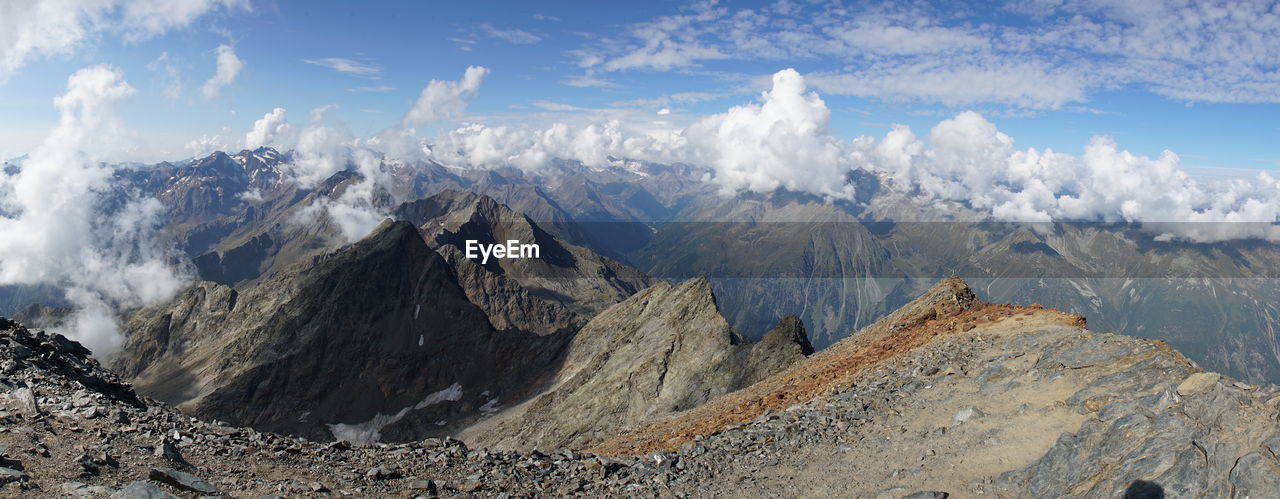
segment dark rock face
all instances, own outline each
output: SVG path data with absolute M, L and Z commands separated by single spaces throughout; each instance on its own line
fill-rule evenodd
M 427 244 L 443 256 L 455 270 L 460 285 L 470 300 L 485 311 L 495 329 L 525 331 L 542 335 L 575 330 L 597 313 L 649 286 L 654 282 L 638 271 L 582 247 L 569 244 L 545 231 L 527 217 L 486 196 L 463 191 L 446 190 L 426 199 L 404 204 L 397 209 L 395 216 L 419 227 Z M 504 243 L 510 239 L 539 245 L 540 255 L 535 259 L 491 259 L 486 263 L 464 257 L 468 239 L 483 244 Z
M 480 444 L 519 448 L 579 447 L 640 422 L 696 407 L 719 395 L 747 386 L 804 358 L 808 347 L 802 324 L 794 317 L 785 318 L 761 343 L 744 344 L 720 314 L 707 280 L 693 279 L 678 285 L 659 283 L 602 312 L 583 327 L 571 343 L 564 365 L 553 386 L 532 400 L 465 431 L 463 436 Z
M 314 264 L 276 275 L 242 292 L 209 283 L 195 285 L 171 304 L 138 312 L 126 325 L 133 332 L 112 365 L 133 378 L 141 391 L 179 406 L 193 414 L 254 427 L 324 439 L 336 436 L 357 441 L 413 439 L 450 432 L 506 401 L 521 398 L 556 367 L 567 336 L 494 332 L 483 312 L 467 300 L 445 261 L 428 247 L 410 224 L 386 222 L 366 239 L 345 250 L 327 255 Z

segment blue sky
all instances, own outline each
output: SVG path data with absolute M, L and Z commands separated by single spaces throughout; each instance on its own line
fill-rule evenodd
M 641 121 L 667 107 L 665 119 L 678 124 L 757 100 L 775 71 L 795 67 L 830 108 L 829 134 L 846 141 L 858 135 L 884 136 L 890 124 L 907 124 L 921 136 L 937 123 L 964 110 L 977 110 L 1023 146 L 1078 154 L 1093 135 L 1107 135 L 1135 154 L 1155 156 L 1167 148 L 1180 155 L 1183 167 L 1280 168 L 1280 28 L 1273 2 L 1215 11 L 1208 2 L 1191 5 L 1120 2 L 1034 2 L 1015 8 L 984 1 L 976 5 L 930 4 L 724 2 L 716 4 L 663 1 L 643 3 L 405 2 L 182 0 L 191 10 L 171 16 L 163 26 L 131 27 L 127 5 L 97 12 L 105 21 L 82 21 L 84 35 L 46 50 L 20 48 L 0 35 L 8 70 L 0 89 L 0 156 L 13 157 L 33 148 L 59 119 L 51 100 L 65 90 L 67 77 L 82 67 L 103 63 L 117 67 L 136 92 L 118 106 L 123 122 L 149 143 L 137 153 L 150 159 L 186 157 L 185 144 L 201 136 L 243 136 L 263 114 L 282 106 L 294 122 L 305 121 L 309 110 L 334 103 L 325 120 L 344 125 L 354 137 L 366 137 L 396 124 L 430 80 L 458 80 L 469 65 L 490 70 L 463 115 L 418 125 L 421 132 L 449 129 L 463 122 L 536 123 L 601 116 Z M 200 90 L 215 73 L 217 49 L 225 44 L 244 66 L 215 96 Z

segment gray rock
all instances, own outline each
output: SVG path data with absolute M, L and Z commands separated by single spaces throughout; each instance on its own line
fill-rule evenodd
M 149 478 L 172 486 L 180 490 L 200 493 L 207 495 L 218 495 L 222 493 L 215 487 L 196 476 L 188 473 L 168 468 L 153 468 L 149 473 Z
M 1235 497 L 1273 497 L 1280 492 L 1280 464 L 1275 459 L 1258 452 L 1250 452 L 1239 459 L 1229 474 L 1229 479 L 1235 490 Z
M 109 496 L 113 499 L 179 499 L 175 495 L 168 493 L 152 483 L 144 481 L 135 481 Z
M 957 425 L 971 420 L 980 418 L 985 416 L 986 414 L 974 406 L 966 406 L 957 411 L 952 420 L 952 425 Z
M 175 463 L 186 463 L 186 462 L 181 453 L 171 440 L 165 438 L 155 447 L 154 452 L 155 456 L 164 458 Z
M 0 467 L 0 484 L 26 480 L 27 476 L 21 471 L 5 467 Z
M 921 491 L 912 493 L 905 496 L 901 499 L 947 499 L 950 495 L 946 492 L 932 491 Z
M 33 393 L 29 387 L 21 387 L 10 392 L 10 396 L 16 401 L 19 409 L 25 416 L 32 417 L 37 417 L 41 415 L 41 411 Z
M 411 481 L 407 484 L 407 488 L 417 491 L 423 491 L 430 494 L 436 493 L 438 489 L 436 484 L 433 480 L 425 479 L 417 479 Z
M 108 497 L 115 492 L 113 489 L 101 486 L 91 486 L 77 482 L 67 482 L 62 485 L 62 491 L 66 494 L 77 497 L 87 498 L 98 497 Z
M 401 474 L 399 470 L 393 467 L 382 466 L 378 466 L 368 470 L 365 475 L 366 478 L 377 480 L 384 480 L 400 478 Z

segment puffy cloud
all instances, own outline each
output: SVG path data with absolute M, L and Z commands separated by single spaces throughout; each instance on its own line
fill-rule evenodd
M 470 66 L 465 71 L 462 79 L 456 82 L 450 81 L 433 80 L 422 90 L 418 99 L 402 119 L 402 126 L 407 127 L 459 116 L 472 98 L 477 95 L 482 81 L 489 71 L 486 67 Z
M 138 41 L 161 34 L 171 29 L 187 26 L 196 19 L 214 10 L 248 8 L 248 0 L 182 0 L 160 1 L 86 0 L 46 1 L 42 0 L 8 0 L 0 3 L 0 81 L 7 79 L 12 73 L 30 61 L 43 57 L 71 54 L 85 41 L 105 33 L 120 35 L 130 41 Z
M 535 170 L 545 167 L 553 159 L 575 160 L 590 166 L 603 166 L 610 163 L 610 158 L 629 158 L 659 160 L 677 160 L 683 141 L 676 133 L 647 135 L 625 128 L 619 120 L 580 126 L 558 123 L 539 129 L 511 126 L 490 127 L 478 124 L 472 124 L 442 133 L 433 139 L 431 145 L 431 158 L 444 164 L 481 168 L 509 166 Z
M 202 94 L 207 98 L 212 98 L 218 95 L 221 88 L 233 82 L 245 65 L 235 53 L 233 48 L 224 44 L 217 47 L 216 52 L 216 70 L 215 75 L 205 82 L 201 88 Z
M 323 126 L 316 123 L 330 107 L 322 106 L 311 111 L 312 124 L 297 128 L 289 122 L 284 108 L 275 108 L 254 123 L 253 128 L 246 134 L 244 142 L 246 148 L 254 149 L 264 146 L 271 146 L 281 150 L 290 150 L 294 152 L 292 160 L 287 166 L 288 173 L 301 187 L 308 188 L 314 186 L 347 167 L 353 139 L 345 128 L 338 126 Z
M 285 115 L 286 110 L 277 107 L 255 122 L 251 131 L 246 134 L 244 142 L 246 148 L 253 149 L 269 145 L 277 145 L 277 141 L 291 145 L 292 133 L 292 128 Z
M 168 266 L 165 252 L 155 244 L 154 231 L 163 207 L 154 199 L 125 196 L 124 201 L 110 191 L 113 170 L 98 160 L 111 143 L 122 139 L 122 127 L 114 113 L 115 103 L 135 93 L 117 70 L 108 66 L 94 66 L 77 71 L 68 80 L 66 92 L 53 100 L 61 119 L 42 144 L 34 150 L 16 175 L 0 177 L 4 199 L 0 199 L 5 215 L 0 217 L 0 284 L 52 284 L 60 287 L 78 310 L 63 332 L 82 342 L 100 356 L 109 354 L 121 341 L 113 311 L 167 299 L 180 288 L 185 277 Z
M 191 156 L 196 157 L 206 156 L 216 151 L 237 151 L 241 149 L 242 143 L 240 137 L 232 135 L 230 127 L 224 127 L 219 133 L 212 135 L 204 135 L 187 143 L 184 148 Z
M 916 138 L 907 127 L 897 127 L 879 141 L 868 138 L 855 139 L 851 155 L 861 167 L 891 174 L 899 190 L 929 198 L 959 201 L 998 220 L 1031 222 L 1060 221 L 1136 222 L 1168 239 L 1210 242 L 1241 238 L 1280 240 L 1280 231 L 1271 223 L 1280 219 L 1280 182 L 1266 174 L 1250 179 L 1195 180 L 1181 169 L 1178 156 L 1167 150 L 1155 159 L 1122 151 L 1110 137 L 1094 137 L 1079 157 L 1050 150 L 1017 149 L 1012 139 L 976 112 L 964 112 L 932 127 L 927 144 Z
M 902 195 L 928 200 L 962 201 L 984 218 L 1021 222 L 1072 221 L 1138 222 L 1164 238 L 1206 242 L 1248 237 L 1280 240 L 1280 230 L 1271 223 L 1280 220 L 1280 182 L 1265 174 L 1253 179 L 1196 180 L 1183 171 L 1177 156 L 1169 151 L 1155 158 L 1133 155 L 1105 136 L 1092 139 L 1081 156 L 1016 146 L 1014 140 L 976 112 L 964 111 L 935 125 L 923 140 L 905 126 L 894 126 L 883 138 L 859 137 L 847 142 L 828 135 L 829 111 L 819 96 L 806 88 L 805 79 L 792 69 L 773 74 L 773 85 L 756 104 L 736 106 L 723 113 L 703 117 L 683 129 L 665 125 L 647 128 L 619 120 L 573 125 L 562 122 L 545 127 L 468 125 L 438 134 L 428 150 L 410 133 L 397 136 L 398 147 L 412 153 L 426 153 L 443 164 L 481 168 L 509 166 L 538 170 L 556 159 L 576 160 L 590 166 L 606 166 L 620 158 L 705 165 L 715 170 L 712 179 L 728 192 L 747 190 L 767 193 L 780 187 L 844 199 L 854 193 L 845 176 L 855 167 L 887 174 Z
M 843 144 L 826 133 L 830 112 L 816 93 L 807 93 L 803 77 L 796 70 L 788 69 L 773 74 L 773 88 L 762 95 L 760 105 L 737 106 L 725 113 L 704 118 L 684 131 L 693 157 L 715 168 L 715 180 L 728 190 L 770 191 L 779 187 L 841 197 L 852 195 L 851 187 L 843 185 L 848 168 L 843 158 Z

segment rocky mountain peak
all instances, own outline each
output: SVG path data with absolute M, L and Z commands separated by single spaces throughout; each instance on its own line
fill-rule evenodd
M 701 406 L 711 399 L 749 385 L 803 359 L 806 351 L 812 351 L 798 318 L 787 318 L 760 343 L 744 343 L 719 312 L 710 282 L 702 277 L 675 284 L 660 282 L 601 312 L 578 331 L 571 344 L 555 384 L 529 401 L 468 429 L 463 436 L 488 445 L 515 448 L 550 448 L 587 445 L 623 428 Z

